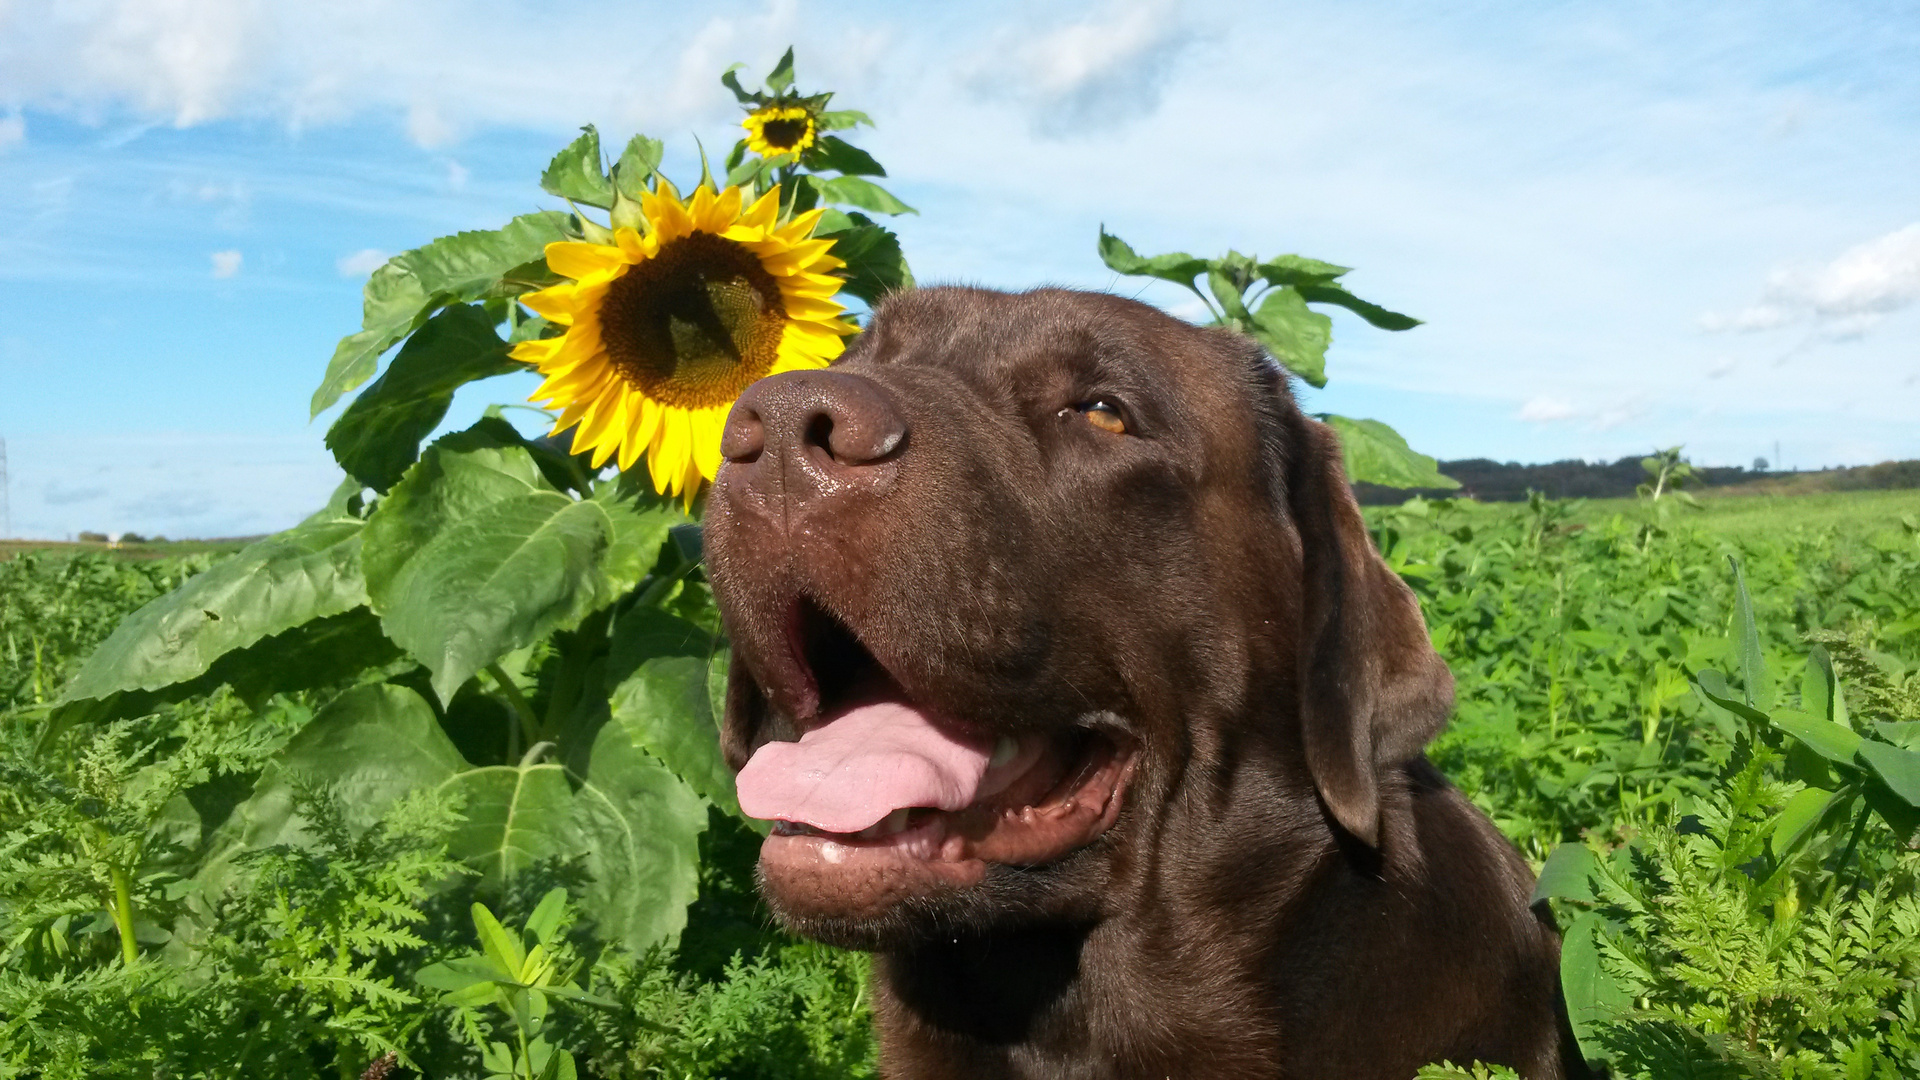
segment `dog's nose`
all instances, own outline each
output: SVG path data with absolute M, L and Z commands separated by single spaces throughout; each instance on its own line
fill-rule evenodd
M 749 387 L 735 403 L 723 433 L 721 451 L 728 465 L 745 474 L 744 481 L 760 495 L 781 495 L 802 500 L 847 489 L 870 488 L 892 470 L 879 468 L 895 460 L 907 438 L 907 424 L 880 387 L 868 379 L 850 373 L 822 369 L 788 372 L 763 379 Z

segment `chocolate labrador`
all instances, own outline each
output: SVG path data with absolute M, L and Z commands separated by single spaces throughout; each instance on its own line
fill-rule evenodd
M 1562 1034 L 1555 933 L 1527 907 L 1532 877 L 1514 849 L 1421 755 L 1451 708 L 1452 678 L 1432 648 L 1413 595 L 1375 553 L 1345 480 L 1335 434 L 1298 411 L 1283 371 L 1240 335 L 1190 326 L 1142 304 L 1094 293 L 933 288 L 895 295 L 832 368 L 778 375 L 751 386 L 730 414 L 705 529 L 712 582 L 734 649 L 722 739 L 745 810 L 774 823 L 758 865 L 762 891 L 778 919 L 800 934 L 877 954 L 875 1000 L 884 1075 L 895 1078 L 1266 1077 L 1406 1080 L 1428 1061 L 1498 1061 L 1538 1079 L 1579 1071 Z

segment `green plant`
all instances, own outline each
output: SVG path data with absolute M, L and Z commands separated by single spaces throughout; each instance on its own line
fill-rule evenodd
M 470 912 L 482 949 L 423 968 L 416 977 L 421 984 L 444 992 L 444 1001 L 457 1009 L 465 1034 L 482 1052 L 482 1063 L 491 1080 L 574 1080 L 578 1070 L 572 1053 L 546 1039 L 547 1023 L 553 999 L 608 1006 L 614 1005 L 573 985 L 582 963 L 573 957 L 562 934 L 569 920 L 566 889 L 556 887 L 544 896 L 519 932 L 506 929 L 484 904 L 474 903 Z M 482 1005 L 491 1005 L 504 1014 L 514 1034 L 512 1043 L 486 1037 Z
M 1298 255 L 1285 255 L 1264 261 L 1235 251 L 1207 260 L 1180 251 L 1144 257 L 1102 227 L 1097 248 L 1105 264 L 1118 273 L 1167 281 L 1189 290 L 1202 302 L 1214 324 L 1243 333 L 1260 343 L 1279 364 L 1314 387 L 1325 386 L 1325 353 L 1332 340 L 1332 319 L 1308 307 L 1309 302 L 1345 308 L 1376 328 L 1402 332 L 1419 325 L 1421 321 L 1358 298 L 1337 280 L 1351 269 Z M 1382 422 L 1319 413 L 1340 435 L 1348 475 L 1352 480 L 1399 488 L 1454 489 L 1461 484 L 1438 472 L 1434 458 L 1412 451 L 1402 436 Z M 1194 283 L 1203 276 L 1208 284 L 1205 293 Z
M 1914 895 L 1920 860 L 1905 844 L 1920 816 L 1920 753 L 1857 733 L 1826 649 L 1816 646 L 1805 667 L 1798 710 L 1777 703 L 1741 566 L 1735 561 L 1734 653 L 1740 677 L 1737 692 L 1716 670 L 1699 671 L 1694 684 L 1709 709 L 1742 724 L 1738 767 L 1715 793 L 1647 823 L 1632 843 L 1610 850 L 1596 841 L 1562 847 L 1548 861 L 1535 896 L 1558 899 L 1573 912 L 1563 947 L 1563 983 L 1576 1032 L 1590 1057 L 1607 1059 L 1622 1076 L 1896 1077 L 1920 1067 L 1920 899 Z M 1880 732 L 1905 737 L 1916 715 L 1874 722 Z

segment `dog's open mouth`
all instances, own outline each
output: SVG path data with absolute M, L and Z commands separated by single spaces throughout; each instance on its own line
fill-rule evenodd
M 793 665 L 779 665 L 808 685 L 787 688 L 786 700 L 814 703 L 812 716 L 796 720 L 800 739 L 760 745 L 738 775 L 738 796 L 746 813 L 775 823 L 762 855 L 762 873 L 774 879 L 806 879 L 886 876 L 891 879 L 878 896 L 841 896 L 861 907 L 906 893 L 970 884 L 983 876 L 987 864 L 1030 866 L 1054 862 L 1098 838 L 1115 821 L 1134 762 L 1129 741 L 1117 733 L 1081 724 L 1060 731 L 990 732 L 913 701 L 851 630 L 812 601 L 801 597 L 791 609 L 786 635 Z

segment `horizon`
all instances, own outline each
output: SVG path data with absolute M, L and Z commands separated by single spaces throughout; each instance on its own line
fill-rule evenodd
M 638 131 L 666 140 L 670 176 L 698 176 L 692 132 L 718 154 L 737 136 L 739 112 L 717 76 L 737 60 L 751 81 L 793 43 L 801 85 L 875 117 L 851 138 L 889 168 L 888 187 L 922 214 L 891 219 L 920 281 L 1107 289 L 1194 318 L 1200 306 L 1177 288 L 1111 275 L 1093 249 L 1100 224 L 1141 250 L 1291 252 L 1357 267 L 1345 280 L 1360 296 L 1427 321 L 1405 334 L 1380 331 L 1337 311 L 1325 390 L 1301 389 L 1305 408 L 1384 420 L 1437 460 L 1611 462 L 1681 443 L 1696 465 L 1856 466 L 1920 456 L 1920 207 L 1911 178 L 1920 174 L 1920 14 L 1904 5 L 1716 4 L 1679 13 L 1651 4 L 1433 10 L 1389 2 L 1330 9 L 1109 0 L 1044 10 L 983 1 L 903 17 L 884 5 L 722 4 L 695 11 L 643 5 L 604 13 L 501 3 L 364 4 L 325 12 L 253 7 L 238 0 L 100 0 L 46 12 L 0 7 L 0 178 L 16 197 L 0 208 L 0 271 L 17 306 L 0 337 L 0 437 L 8 447 L 10 535 L 254 535 L 289 526 L 322 503 L 341 477 L 320 442 L 338 407 L 309 425 L 305 406 L 337 339 L 359 327 L 359 287 L 383 258 L 458 229 L 496 227 L 516 212 L 564 206 L 537 187 L 546 160 L 591 121 L 614 148 Z M 516 374 L 461 393 L 447 423 L 464 427 L 488 401 L 520 401 L 536 380 Z M 633 49 L 528 45 L 521 27 L 539 24 L 544 42 L 631 41 Z

